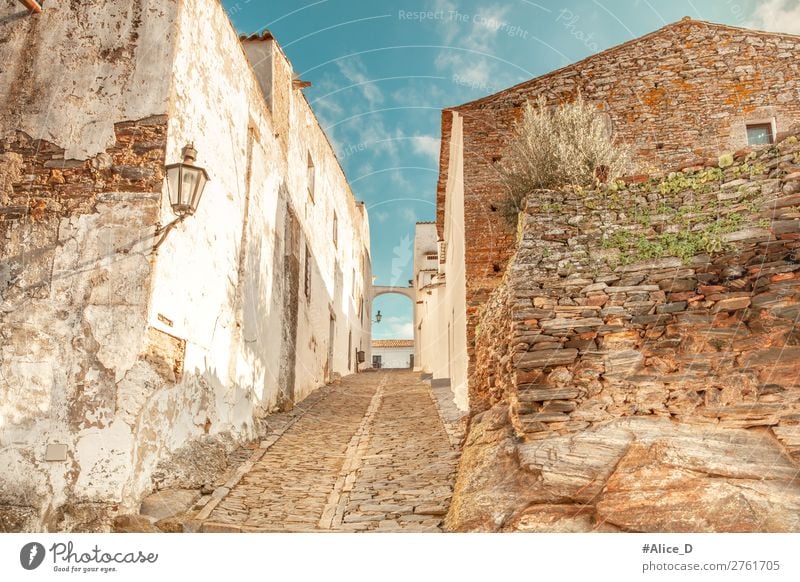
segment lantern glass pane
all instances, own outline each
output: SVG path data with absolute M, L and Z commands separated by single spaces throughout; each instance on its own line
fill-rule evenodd
M 191 205 L 197 184 L 197 173 L 195 168 L 184 166 L 182 169 L 182 185 L 181 200 L 180 202 L 182 210 L 192 212 L 193 210 Z
M 193 196 L 192 203 L 192 208 L 193 212 L 198 208 L 200 200 L 207 182 L 207 177 L 204 171 L 198 168 L 197 171 L 197 185 Z
M 174 207 L 179 201 L 178 199 L 180 191 L 180 181 L 181 167 L 173 167 L 167 169 L 167 181 L 168 193 L 170 204 Z

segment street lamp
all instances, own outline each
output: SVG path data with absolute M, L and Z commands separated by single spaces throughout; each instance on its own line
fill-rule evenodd
M 182 149 L 183 162 L 166 166 L 167 185 L 171 205 L 174 213 L 180 217 L 194 214 L 197 208 L 205 186 L 208 180 L 207 172 L 202 168 L 194 165 L 197 155 L 197 151 L 192 144 L 188 144 Z
M 182 150 L 183 162 L 165 166 L 168 195 L 171 207 L 177 218 L 165 226 L 157 229 L 156 234 L 162 236 L 154 247 L 154 251 L 162 244 L 171 230 L 179 223 L 196 212 L 206 184 L 209 178 L 205 169 L 195 165 L 197 151 L 192 144 L 187 144 Z

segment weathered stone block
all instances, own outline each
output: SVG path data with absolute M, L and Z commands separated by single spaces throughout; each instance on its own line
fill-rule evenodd
M 573 348 L 567 348 L 563 349 L 554 349 L 529 352 L 520 355 L 516 360 L 516 367 L 521 370 L 530 370 L 534 368 L 570 364 L 574 362 L 578 355 L 578 350 Z

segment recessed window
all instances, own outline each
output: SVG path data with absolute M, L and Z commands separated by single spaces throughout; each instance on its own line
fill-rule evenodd
M 308 163 L 307 170 L 307 177 L 308 189 L 309 195 L 313 203 L 314 200 L 315 188 L 315 167 L 310 153 L 309 152 L 307 162 Z
M 774 143 L 774 139 L 773 135 L 772 126 L 770 123 L 761 123 L 757 124 L 750 124 L 746 125 L 748 145 L 761 145 Z
M 311 252 L 308 244 L 306 244 L 305 251 L 304 279 L 304 286 L 305 294 L 308 301 L 311 297 Z

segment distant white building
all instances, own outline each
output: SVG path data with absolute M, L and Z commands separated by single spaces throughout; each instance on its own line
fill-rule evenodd
M 372 368 L 408 368 L 410 369 L 414 367 L 414 348 L 415 344 L 414 340 L 388 339 L 372 341 Z

